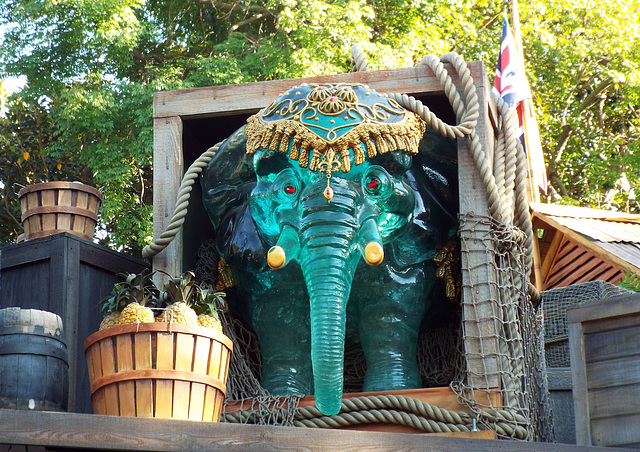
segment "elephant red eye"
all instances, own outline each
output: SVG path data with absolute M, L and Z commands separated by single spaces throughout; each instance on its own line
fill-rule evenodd
M 284 192 L 289 195 L 291 195 L 295 193 L 296 192 L 296 188 L 294 186 L 290 185 L 286 185 L 284 188 Z
M 367 182 L 367 187 L 372 190 L 376 190 L 380 185 L 380 180 L 374 177 L 370 177 Z

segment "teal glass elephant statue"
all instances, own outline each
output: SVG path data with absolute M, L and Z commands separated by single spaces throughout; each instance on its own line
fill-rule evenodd
M 364 85 L 304 85 L 290 89 L 226 140 L 202 174 L 203 202 L 216 231 L 216 248 L 234 272 L 239 294 L 232 307 L 250 323 L 258 337 L 262 355 L 262 386 L 274 395 L 314 394 L 319 411 L 328 415 L 339 413 L 342 397 L 345 342 L 361 344 L 366 358 L 365 391 L 421 388 L 421 378 L 416 361 L 416 348 L 420 324 L 429 306 L 436 270 L 433 259 L 439 245 L 455 233 L 457 208 L 456 144 L 426 130 L 422 119 Z

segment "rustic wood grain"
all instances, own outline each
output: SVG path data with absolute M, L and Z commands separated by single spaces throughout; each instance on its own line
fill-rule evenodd
M 596 320 L 600 321 L 610 317 L 624 316 L 629 314 L 633 315 L 640 312 L 640 294 L 633 294 L 625 295 L 609 298 L 605 300 L 594 300 L 581 303 L 567 310 L 567 319 L 569 323 L 587 322 L 591 320 Z
M 628 385 L 597 389 L 589 389 L 589 406 L 591 420 L 595 419 L 616 416 L 623 416 L 636 414 L 640 414 L 640 384 Z
M 169 224 L 174 210 L 181 179 L 184 171 L 183 167 L 184 163 L 182 152 L 182 119 L 177 116 L 154 119 L 154 155 L 153 159 L 154 167 L 153 216 L 153 232 L 154 238 L 160 237 Z M 181 249 L 182 233 L 181 230 L 167 247 L 153 258 L 153 268 L 165 271 L 171 275 L 177 275 L 182 273 L 181 256 Z
M 119 335 L 115 337 L 118 368 L 118 372 L 125 372 L 134 370 L 133 359 L 133 347 L 131 335 Z M 121 416 L 136 416 L 135 397 L 135 383 L 132 381 L 122 381 L 117 383 L 118 391 L 118 397 L 120 412 Z
M 156 393 L 155 400 L 155 417 L 167 419 L 172 417 L 173 399 L 173 380 L 156 379 L 155 384 L 155 389 Z M 174 346 L 173 335 L 169 333 L 157 332 L 156 337 L 157 355 L 156 368 L 162 370 L 174 370 Z
M 583 346 L 583 338 L 582 325 L 579 323 L 569 323 L 568 328 L 570 355 L 572 364 L 571 368 L 573 387 L 573 395 L 576 433 L 576 444 L 583 445 L 591 445 L 591 437 L 589 415 L 589 407 L 587 390 L 587 384 L 586 367 L 584 363 Z
M 610 359 L 628 357 L 631 359 L 639 359 L 638 355 L 640 351 L 640 319 L 637 315 L 633 319 L 635 324 L 625 328 L 621 328 L 598 332 L 589 334 L 585 332 L 584 340 L 585 348 L 584 356 L 587 363 Z
M 637 346 L 640 329 L 640 294 L 633 294 L 608 299 L 592 301 L 578 304 L 567 311 L 570 351 L 572 367 L 574 406 L 576 426 L 576 439 L 578 444 L 595 444 L 607 446 L 636 444 L 640 442 L 640 380 L 640 353 Z
M 152 369 L 151 333 L 147 332 L 137 332 L 134 338 L 134 363 L 136 371 Z M 136 412 L 138 417 L 153 417 L 153 389 L 151 380 L 144 380 L 140 379 L 135 381 L 136 399 Z
M 277 80 L 236 85 L 227 85 L 159 92 L 154 95 L 154 118 L 175 117 L 179 116 L 184 118 L 222 116 L 255 112 L 267 105 L 288 89 L 303 83 L 339 83 L 346 82 L 367 84 L 381 93 L 400 92 L 412 94 L 427 93 L 439 93 L 444 91 L 430 69 L 425 66 L 416 67 L 311 77 L 305 78 Z M 482 63 L 472 61 L 467 63 L 472 76 L 476 81 L 486 76 Z M 460 81 L 451 65 L 444 64 L 455 84 L 459 85 Z
M 418 450 L 428 452 L 456 452 L 463 451 L 486 452 L 516 452 L 521 451 L 554 452 L 621 452 L 616 448 L 590 447 L 561 444 L 445 437 L 428 435 L 331 430 L 287 427 L 259 426 L 157 419 L 125 418 L 114 416 L 107 416 L 13 410 L 0 410 L 0 444 L 63 447 L 110 450 L 185 451 L 293 451 L 325 451 L 329 450 L 352 451 L 403 451 Z
M 612 417 L 592 420 L 591 425 L 592 445 L 605 446 L 614 445 L 623 447 L 628 444 L 634 444 L 640 442 L 640 414 L 635 415 Z

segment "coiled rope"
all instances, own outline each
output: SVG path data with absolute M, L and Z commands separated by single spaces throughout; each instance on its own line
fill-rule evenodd
M 462 412 L 447 410 L 413 398 L 394 395 L 380 395 L 376 396 L 365 396 L 343 399 L 340 414 L 325 417 L 315 406 L 296 407 L 292 424 L 297 427 L 320 428 L 337 428 L 351 425 L 375 423 L 389 423 L 408 426 L 427 433 L 470 432 L 476 430 L 474 420 L 483 423 L 490 423 L 495 426 L 497 435 L 521 440 L 527 437 L 527 420 L 523 417 L 504 410 L 494 410 L 477 413 Z M 256 411 L 239 410 L 223 414 L 223 421 L 233 423 L 254 423 L 259 421 L 259 415 Z
M 448 53 L 440 58 L 430 55 L 425 56 L 419 64 L 430 68 L 437 78 L 455 113 L 458 124 L 453 126 L 442 121 L 419 100 L 405 94 L 392 93 L 387 95 L 405 108 L 419 115 L 430 128 L 449 138 L 468 138 L 472 156 L 480 175 L 487 197 L 489 214 L 498 222 L 508 226 L 514 237 L 519 238 L 524 234 L 526 254 L 526 268 L 531 269 L 533 261 L 533 230 L 529 213 L 526 184 L 527 165 L 526 156 L 515 132 L 515 119 L 507 104 L 499 97 L 494 98 L 500 115 L 501 127 L 497 139 L 494 162 L 490 162 L 486 153 L 483 149 L 476 128 L 479 115 L 479 103 L 473 79 L 464 59 L 455 53 Z M 334 416 L 323 416 L 315 407 L 297 408 L 294 425 L 329 428 L 356 423 L 384 422 L 399 423 L 412 426 L 426 432 L 470 431 L 470 423 L 472 419 L 468 413 L 451 412 L 414 399 L 397 396 L 371 396 L 344 400 L 341 413 Z M 174 239 L 184 222 L 193 185 L 197 177 L 207 165 L 221 146 L 221 141 L 206 151 L 189 167 L 181 183 L 173 215 L 167 229 L 149 245 L 144 248 L 142 254 L 145 259 L 150 259 L 164 249 Z M 527 437 L 526 419 L 509 411 L 495 410 L 477 413 L 480 420 L 492 421 L 499 435 L 521 439 Z M 361 47 L 355 44 L 352 48 L 352 61 L 354 70 L 360 72 L 367 71 L 367 62 Z M 461 80 L 464 100 L 460 95 L 443 63 L 451 64 Z M 229 422 L 247 421 L 248 413 L 240 411 L 225 414 Z M 540 294 L 529 282 L 529 293 L 533 301 L 539 300 Z

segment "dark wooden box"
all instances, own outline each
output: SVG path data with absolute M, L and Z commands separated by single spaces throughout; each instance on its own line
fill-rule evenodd
M 640 293 L 611 298 L 580 303 L 567 311 L 576 429 L 577 445 L 614 446 L 629 448 L 640 448 Z
M 84 340 L 97 330 L 102 317 L 96 305 L 101 299 L 110 294 L 114 283 L 118 281 L 117 273 L 136 272 L 149 267 L 147 263 L 67 233 L 55 235 L 0 248 L 0 308 L 15 307 L 38 309 L 53 312 L 62 317 L 69 357 L 69 393 L 68 410 L 81 413 L 92 413 L 88 374 L 83 349 Z

